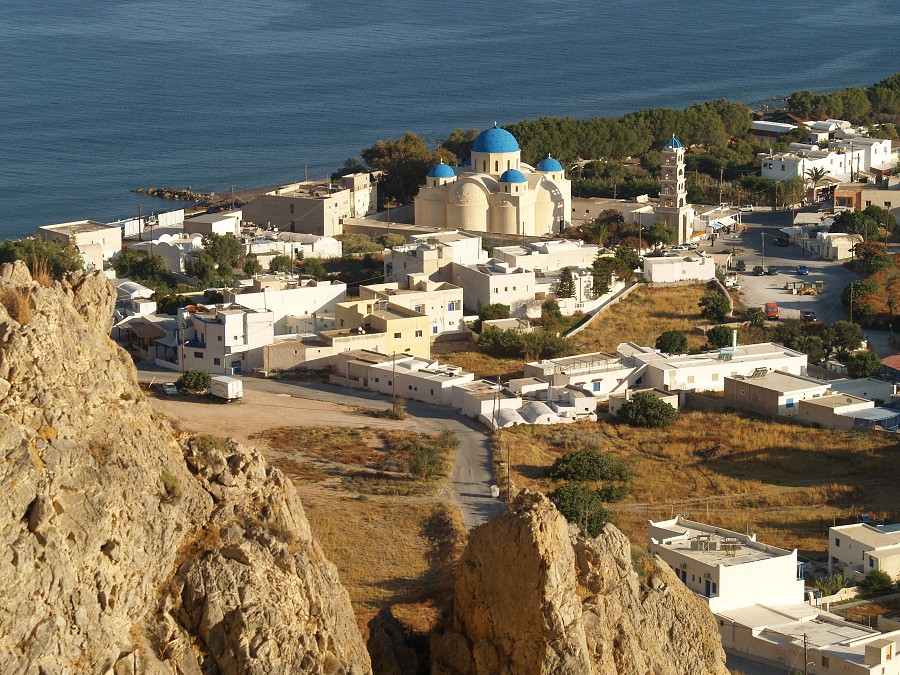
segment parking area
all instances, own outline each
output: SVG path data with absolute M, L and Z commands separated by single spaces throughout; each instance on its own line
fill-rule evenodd
M 844 308 L 840 302 L 840 295 L 848 284 L 859 277 L 840 263 L 814 258 L 796 245 L 776 246 L 775 239 L 784 236 L 779 229 L 791 225 L 792 212 L 766 211 L 742 214 L 743 225 L 748 228 L 747 234 L 740 230 L 736 233 L 719 237 L 710 250 L 718 252 L 736 249 L 735 260 L 744 260 L 747 269 L 737 276 L 742 289 L 739 298 L 749 307 L 762 307 L 768 302 L 778 303 L 781 318 L 800 318 L 800 311 L 815 311 L 820 321 L 830 323 L 846 319 Z M 824 292 L 819 295 L 794 295 L 784 284 L 794 281 L 824 282 Z M 773 266 L 778 268 L 779 274 L 757 276 L 751 271 L 758 265 L 766 268 Z M 802 264 L 808 267 L 809 275 L 797 275 L 797 268 Z

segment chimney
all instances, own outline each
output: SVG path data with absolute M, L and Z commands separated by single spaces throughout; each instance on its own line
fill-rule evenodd
M 733 330 L 732 341 L 732 349 L 736 349 L 737 345 L 737 334 L 738 336 L 737 329 Z

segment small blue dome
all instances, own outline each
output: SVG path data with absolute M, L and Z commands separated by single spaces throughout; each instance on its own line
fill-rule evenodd
M 427 175 L 428 177 L 442 179 L 455 177 L 455 173 L 452 167 L 451 167 L 441 162 L 438 164 L 433 166 L 429 171 Z
M 507 169 L 500 177 L 499 181 L 502 183 L 526 183 L 527 180 L 523 173 L 515 169 Z
M 539 162 L 536 168 L 537 171 L 546 172 L 559 172 L 563 171 L 562 165 L 555 159 L 549 156 Z
M 683 147 L 680 141 L 673 134 L 672 138 L 664 145 L 665 149 L 675 149 Z
M 499 153 L 516 152 L 521 151 L 518 143 L 513 135 L 504 129 L 497 127 L 495 122 L 495 126 L 480 133 L 473 143 L 472 151 L 483 153 Z

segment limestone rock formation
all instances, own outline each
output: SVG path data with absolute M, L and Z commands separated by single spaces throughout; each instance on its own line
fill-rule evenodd
M 114 292 L 102 275 L 74 275 L 45 287 L 32 279 L 23 263 L 0 266 L 0 586 L 5 590 L 0 609 L 0 673 L 241 673 L 368 673 L 372 669 L 345 590 L 312 535 L 293 487 L 255 451 L 208 437 L 178 439 L 166 420 L 156 413 L 140 392 L 130 358 L 109 339 Z
M 505 515 L 473 531 L 460 563 L 455 590 L 453 615 L 446 632 L 432 639 L 433 674 L 587 674 L 726 674 L 725 657 L 713 616 L 703 602 L 681 584 L 666 564 L 657 564 L 648 583 L 642 583 L 633 567 L 629 542 L 622 533 L 609 524 L 597 539 L 586 538 L 568 523 L 545 496 L 522 491 Z

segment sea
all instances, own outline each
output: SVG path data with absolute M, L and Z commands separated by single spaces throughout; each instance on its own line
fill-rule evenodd
M 415 131 L 433 145 L 455 128 L 481 128 L 545 116 L 613 116 L 648 107 L 679 107 L 719 97 L 753 103 L 804 89 L 819 91 L 870 85 L 900 69 L 900 14 L 896 0 L 820 0 L 814 4 L 778 1 L 650 0 L 520 0 L 514 3 L 484 0 L 311 3 L 294 0 L 243 1 L 99 0 L 24 2 L 5 0 L 0 21 L 0 239 L 29 235 L 40 225 L 83 219 L 108 221 L 175 208 L 179 204 L 136 193 L 135 188 L 174 186 L 221 193 L 325 176 L 375 141 Z

